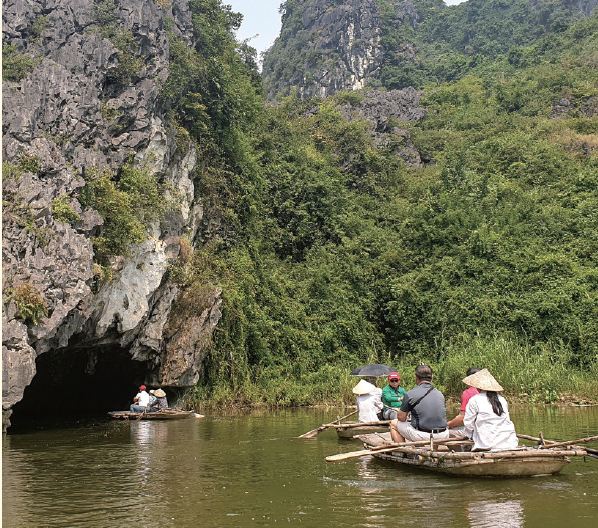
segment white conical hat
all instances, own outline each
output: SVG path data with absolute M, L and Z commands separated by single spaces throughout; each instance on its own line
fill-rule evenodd
M 352 390 L 354 394 L 361 395 L 368 394 L 377 388 L 372 384 L 363 379 L 352 389 Z
M 469 386 L 474 387 L 480 390 L 492 391 L 497 392 L 504 391 L 503 387 L 502 387 L 490 373 L 487 369 L 483 369 L 467 377 L 462 380 L 465 384 Z

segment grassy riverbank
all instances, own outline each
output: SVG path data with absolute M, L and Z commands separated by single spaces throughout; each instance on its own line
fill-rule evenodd
M 509 401 L 553 404 L 583 401 L 598 402 L 598 367 L 594 364 L 583 371 L 571 368 L 569 355 L 566 346 L 557 344 L 521 343 L 509 337 L 483 338 L 472 338 L 461 336 L 439 345 L 432 355 L 418 354 L 396 361 L 386 358 L 378 358 L 381 362 L 395 366 L 402 375 L 402 384 L 407 390 L 415 385 L 413 370 L 422 361 L 432 365 L 435 372 L 435 386 L 441 390 L 447 398 L 458 400 L 464 387 L 461 381 L 467 368 L 472 365 L 488 368 L 505 388 L 505 395 Z M 259 407 L 284 407 L 329 404 L 352 404 L 356 400 L 351 390 L 359 378 L 348 375 L 357 365 L 344 365 L 338 364 L 324 367 L 317 372 L 294 376 L 291 370 L 285 368 L 256 371 L 241 385 L 221 383 L 210 386 L 199 384 L 185 396 L 185 404 L 196 409 Z M 380 385 L 386 384 L 384 378 L 380 378 Z

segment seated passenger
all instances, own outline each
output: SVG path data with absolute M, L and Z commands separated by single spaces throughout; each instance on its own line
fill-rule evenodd
M 382 394 L 382 390 L 363 379 L 353 388 L 353 393 L 358 395 L 357 400 L 357 405 L 359 412 L 359 422 L 363 423 L 379 421 L 378 413 L 382 410 L 383 407 L 381 398 Z
M 165 392 L 161 389 L 156 389 L 158 390 L 152 391 L 156 399 L 156 400 L 151 406 L 151 412 L 157 411 L 164 410 L 168 408 L 168 404 Z
M 394 442 L 415 441 L 429 440 L 431 435 L 436 439 L 445 439 L 449 437 L 446 418 L 446 406 L 443 394 L 432 386 L 433 372 L 429 365 L 423 364 L 415 368 L 415 378 L 417 386 L 406 393 L 399 411 L 397 420 L 393 420 L 390 425 L 391 436 Z M 412 417 L 411 422 L 406 422 L 409 411 Z
M 130 407 L 130 412 L 145 412 L 147 407 L 149 404 L 150 397 L 146 390 L 146 386 L 142 384 L 139 388 L 139 392 L 134 398 L 134 403 Z
M 479 394 L 479 390 L 474 387 L 470 387 L 462 392 L 460 411 L 458 415 L 448 422 L 449 434 L 451 438 L 456 438 L 466 436 L 463 426 L 463 421 L 468 401 L 473 395 Z M 482 370 L 476 367 L 471 367 L 466 371 L 466 376 L 470 376 Z
M 475 442 L 472 451 L 503 450 L 515 449 L 518 445 L 518 441 L 513 423 L 510 419 L 507 402 L 498 392 L 504 390 L 486 368 L 462 380 L 465 384 L 478 389 L 480 393 L 471 397 L 467 405 L 464 418 L 464 430 L 467 436 Z
M 385 407 L 383 413 L 384 419 L 389 420 L 397 419 L 399 409 L 406 394 L 405 389 L 400 386 L 400 375 L 396 372 L 391 372 L 388 377 L 390 383 L 382 389 L 382 402 Z

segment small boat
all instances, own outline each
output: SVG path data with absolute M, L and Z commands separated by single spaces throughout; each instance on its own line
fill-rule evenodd
M 547 448 L 529 447 L 522 446 L 513 450 L 486 452 L 468 452 L 452 451 L 447 447 L 434 446 L 435 450 L 430 450 L 430 446 L 406 446 L 398 447 L 394 450 L 376 453 L 376 449 L 384 449 L 384 445 L 392 445 L 389 434 L 387 435 L 362 435 L 358 438 L 363 441 L 365 449 L 372 450 L 372 455 L 378 458 L 411 466 L 444 473 L 453 476 L 478 477 L 524 477 L 550 475 L 560 472 L 569 462 L 571 456 L 584 456 L 588 454 L 584 448 L 577 446 Z
M 189 418 L 195 415 L 196 413 L 189 411 L 184 411 L 172 409 L 163 410 L 154 412 L 144 413 L 125 411 L 117 411 L 109 412 L 108 416 L 113 419 L 132 420 L 177 420 Z
M 333 425 L 339 438 L 351 439 L 359 436 L 371 434 L 381 434 L 389 432 L 389 421 L 385 421 L 379 424 L 358 426 L 358 422 L 345 422 L 338 425 Z M 345 425 L 350 427 L 342 427 Z

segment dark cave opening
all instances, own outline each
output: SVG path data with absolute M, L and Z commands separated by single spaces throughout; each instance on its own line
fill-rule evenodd
M 36 360 L 36 374 L 24 393 L 23 399 L 12 407 L 13 412 L 10 418 L 12 425 L 22 425 L 42 421 L 56 421 L 106 416 L 107 411 L 128 410 L 147 372 L 146 363 L 132 360 L 124 349 L 115 347 L 106 349 L 94 348 L 83 350 L 49 351 L 38 356 Z

